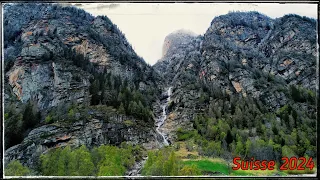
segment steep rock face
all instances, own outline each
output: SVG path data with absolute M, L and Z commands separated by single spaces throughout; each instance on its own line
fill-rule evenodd
M 231 91 L 252 96 L 266 102 L 269 101 L 261 96 L 273 90 L 276 85 L 283 86 L 290 84 L 300 85 L 308 89 L 315 90 L 316 68 L 315 58 L 316 52 L 315 36 L 316 32 L 315 22 L 306 20 L 298 16 L 290 15 L 274 20 L 253 12 L 254 13 L 234 13 L 216 18 L 212 21 L 212 25 L 205 34 L 203 44 L 203 55 L 205 59 L 201 69 L 205 74 L 205 76 L 208 80 L 215 76 L 215 82 L 219 82 L 221 86 L 225 87 L 225 82 L 230 87 Z M 271 97 L 270 108 L 275 109 L 285 104 L 286 98 L 283 93 L 276 97 Z M 256 79 L 264 75 L 275 77 L 275 81 L 262 83 Z M 300 29 L 296 24 L 302 24 Z
M 94 112 L 91 117 L 87 117 L 81 120 L 76 118 L 77 123 L 67 124 L 68 117 L 57 117 L 58 122 L 52 123 L 53 114 L 68 114 L 68 108 L 72 106 L 91 107 L 93 90 L 97 100 L 103 95 L 109 106 L 114 106 L 112 100 L 117 98 L 122 87 L 117 87 L 116 83 L 126 82 L 128 87 L 149 95 L 157 91 L 157 82 L 161 81 L 161 77 L 135 53 L 123 34 L 107 17 L 103 16 L 94 17 L 82 10 L 72 7 L 38 3 L 26 3 L 13 5 L 7 4 L 4 8 L 4 20 L 5 28 L 4 33 L 5 47 L 4 51 L 5 75 L 5 89 L 4 94 L 5 112 L 7 116 L 5 125 L 7 129 L 22 129 L 19 139 L 24 139 L 21 143 L 7 149 L 5 153 L 6 161 L 17 159 L 33 168 L 36 164 L 36 159 L 47 150 L 55 147 L 69 145 L 77 147 L 83 144 L 89 147 L 98 146 L 102 144 L 111 144 L 118 145 L 122 142 L 127 141 L 136 144 L 144 144 L 146 148 L 154 147 L 154 132 L 152 128 L 153 122 L 149 122 L 136 118 L 125 116 L 123 111 L 113 113 L 107 117 L 100 117 L 99 114 L 107 112 Z M 32 108 L 40 112 L 40 121 L 30 126 L 25 120 L 24 106 L 31 101 L 36 105 Z M 106 87 L 101 88 L 101 84 L 106 81 L 109 76 L 109 84 L 105 84 Z M 148 97 L 146 104 L 155 97 Z M 148 119 L 152 121 L 152 112 Z M 14 139 L 14 135 L 7 140 Z
M 199 51 L 200 47 L 201 37 L 197 36 L 193 33 L 185 30 L 181 30 L 174 32 L 167 36 L 164 43 L 163 48 L 164 53 L 162 58 L 153 66 L 158 72 L 168 79 L 173 82 L 185 71 L 191 71 L 194 69 L 196 69 L 199 63 L 197 59 L 200 55 Z M 191 62 L 187 61 L 190 64 L 187 64 L 185 59 L 189 59 Z
M 203 59 L 200 52 L 202 38 L 189 31 L 183 30 L 179 30 L 168 35 L 165 39 L 163 50 L 165 52 L 163 58 L 158 61 L 153 67 L 164 77 L 168 86 L 172 86 L 172 95 L 171 102 L 169 102 L 169 113 L 164 125 L 164 132 L 169 135 L 169 140 L 172 141 L 176 137 L 174 131 L 179 127 L 183 126 L 184 129 L 188 129 L 192 128 L 192 124 L 190 120 L 193 118 L 196 107 L 192 100 L 198 99 L 200 95 L 196 90 L 191 90 L 187 93 L 186 88 L 190 87 L 190 82 L 196 82 L 199 72 L 200 64 Z M 161 113 L 161 107 L 159 106 L 160 102 L 153 107 L 155 112 Z M 172 107 L 176 108 L 173 111 Z
M 191 47 L 198 47 L 191 50 L 182 45 L 178 46 L 176 45 L 172 54 L 166 56 L 157 62 L 154 67 L 160 74 L 164 74 L 164 78 L 170 80 L 166 82 L 174 87 L 172 98 L 173 102 L 171 112 L 177 126 L 173 126 L 173 130 L 179 127 L 189 128 L 193 116 L 186 116 L 185 120 L 177 114 L 187 109 L 183 114 L 189 114 L 194 115 L 201 112 L 206 109 L 204 101 L 213 100 L 213 98 L 207 99 L 201 95 L 200 87 L 204 85 L 213 89 L 221 90 L 230 95 L 236 96 L 251 97 L 260 100 L 268 107 L 269 111 L 275 111 L 286 104 L 288 101 L 288 94 L 282 89 L 288 89 L 290 85 L 297 85 L 315 92 L 316 88 L 316 21 L 295 15 L 289 15 L 276 19 L 272 19 L 256 12 L 241 13 L 236 12 L 214 18 L 210 26 L 203 37 L 199 36 L 193 42 L 191 37 L 182 43 L 179 41 L 176 43 L 187 44 Z M 166 51 L 170 52 L 170 47 Z
M 78 46 L 82 45 L 85 40 L 83 38 L 73 37 L 72 35 L 75 29 L 68 16 L 63 20 L 59 16 L 69 15 L 67 11 L 59 11 L 53 16 L 51 13 L 55 10 L 53 6 L 37 5 L 32 4 L 29 6 L 25 5 L 13 6 L 9 6 L 5 12 L 5 19 L 10 22 L 7 27 L 16 22 L 10 20 L 14 9 L 22 12 L 20 13 L 26 13 L 34 6 L 38 8 L 41 15 L 31 17 L 24 19 L 21 23 L 20 35 L 16 39 L 13 45 L 15 48 L 20 46 L 21 50 L 18 54 L 13 66 L 6 74 L 10 84 L 17 99 L 26 102 L 32 98 L 36 98 L 38 102 L 38 106 L 42 109 L 53 107 L 60 103 L 66 103 L 67 100 L 89 103 L 89 98 L 88 89 L 90 85 L 89 81 L 90 75 L 79 68 L 76 67 L 71 63 L 66 62 L 65 59 L 59 56 L 63 51 L 62 43 L 72 46 L 78 50 Z M 55 61 L 51 58 L 56 55 Z M 75 42 L 81 44 L 76 46 Z M 40 20 L 40 16 L 44 17 Z
M 262 52 L 264 49 L 264 53 L 266 57 L 270 58 L 270 66 L 266 65 L 263 70 L 279 76 L 285 79 L 288 84 L 299 84 L 306 88 L 314 90 L 316 89 L 316 58 L 317 54 L 316 37 L 316 25 L 314 21 L 294 15 L 287 15 L 287 16 L 280 18 L 275 21 L 275 29 L 266 40 L 259 48 Z
M 253 66 L 261 66 L 263 59 L 259 56 L 259 52 L 255 49 L 258 45 L 273 27 L 273 20 L 269 19 L 269 18 L 257 13 L 232 13 L 227 15 L 221 16 L 214 19 L 204 36 L 202 52 L 204 59 L 200 70 L 204 78 L 226 88 L 232 92 L 243 93 L 248 93 L 248 88 L 253 87 L 253 82 L 251 76 L 251 70 L 245 67 L 252 65 Z
M 146 149 L 155 148 L 157 145 L 155 140 L 156 136 L 154 129 L 150 128 L 147 128 L 137 120 L 133 118 L 118 114 L 113 110 L 109 108 L 105 108 L 101 109 L 97 108 L 85 109 L 77 116 L 83 119 L 73 123 L 59 122 L 46 125 L 33 129 L 23 141 L 22 143 L 14 146 L 6 150 L 5 163 L 9 162 L 14 159 L 16 159 L 31 168 L 37 167 L 40 155 L 47 152 L 51 149 L 67 146 L 75 148 L 85 144 L 87 148 L 92 148 L 104 144 L 118 145 L 125 141 L 134 145 L 143 145 Z M 84 119 L 85 114 L 90 115 Z M 140 131 L 142 127 L 144 130 Z
M 5 79 L 9 81 L 13 93 L 6 91 L 6 101 L 9 100 L 10 95 L 15 97 L 22 102 L 26 102 L 32 97 L 37 99 L 39 107 L 44 109 L 53 107 L 60 103 L 64 103 L 68 101 L 82 102 L 87 103 L 91 97 L 88 94 L 90 83 L 90 73 L 86 72 L 87 70 L 79 68 L 65 56 L 65 49 L 73 49 L 76 53 L 81 54 L 94 64 L 96 69 L 100 71 L 105 70 L 115 75 L 120 75 L 123 79 L 127 78 L 132 83 L 134 78 L 143 84 L 150 85 L 155 83 L 148 80 L 148 74 L 152 74 L 152 69 L 139 57 L 135 53 L 132 48 L 118 28 L 106 17 L 99 16 L 95 18 L 82 10 L 68 7 L 62 7 L 58 5 L 34 4 L 20 4 L 16 6 L 6 5 L 4 16 L 6 28 L 12 27 L 14 30 L 6 29 L 5 34 L 6 45 L 5 52 L 6 62 L 13 62 L 12 67 L 8 66 Z M 15 14 L 15 10 L 26 15 L 23 18 Z M 30 9 L 40 12 L 37 14 L 29 13 Z M 138 74 L 140 79 L 135 78 Z M 141 73 L 146 71 L 146 75 Z
M 39 109 L 45 109 L 50 107 L 54 107 L 60 104 L 71 102 L 83 103 L 88 105 L 90 98 L 89 91 L 88 91 L 90 84 L 89 80 L 90 74 L 87 73 L 76 67 L 72 66 L 66 66 L 60 63 L 48 62 L 49 63 L 31 64 L 27 64 L 14 66 L 10 71 L 6 74 L 9 79 L 9 83 L 13 88 L 13 92 L 21 102 L 25 103 L 32 98 L 36 98 L 37 100 Z

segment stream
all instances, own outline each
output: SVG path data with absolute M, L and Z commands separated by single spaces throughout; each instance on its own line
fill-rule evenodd
M 140 161 L 135 163 L 131 170 L 129 170 L 126 174 L 126 176 L 141 176 L 141 172 L 144 165 L 148 158 L 149 157 L 142 157 L 144 158 Z
M 163 132 L 161 132 L 160 128 L 162 127 L 164 123 L 167 118 L 167 113 L 166 111 L 170 101 L 170 99 L 172 92 L 172 87 L 169 87 L 167 91 L 164 93 L 166 97 L 166 99 L 161 101 L 160 106 L 162 110 L 162 112 L 160 116 L 159 116 L 155 119 L 156 131 L 159 138 L 157 138 L 157 140 L 160 146 L 161 147 L 170 145 L 169 141 L 168 143 L 167 135 Z M 144 165 L 148 158 L 149 157 L 145 157 L 140 161 L 135 163 L 131 170 L 127 171 L 126 175 L 129 176 L 141 176 L 141 171 Z

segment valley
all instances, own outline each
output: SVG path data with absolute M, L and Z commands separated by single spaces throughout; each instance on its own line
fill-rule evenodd
M 79 8 L 54 4 L 18 3 L 4 6 L 4 148 L 5 176 L 293 176 L 314 175 L 317 171 L 317 157 L 316 136 L 318 91 L 318 61 L 316 20 L 293 14 L 274 19 L 257 12 L 233 12 L 213 18 L 211 23 L 204 35 L 198 35 L 187 30 L 178 30 L 168 35 L 163 42 L 162 57 L 152 66 L 136 53 L 119 28 L 106 16 L 95 17 Z M 275 170 L 233 170 L 233 160 L 236 156 L 244 160 L 248 159 L 275 161 Z M 314 169 L 304 165 L 304 170 L 279 170 L 283 157 L 313 157 Z

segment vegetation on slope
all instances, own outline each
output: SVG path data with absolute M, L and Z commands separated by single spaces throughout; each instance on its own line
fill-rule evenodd
M 39 169 L 38 175 L 45 176 L 123 176 L 127 169 L 131 168 L 135 162 L 142 159 L 143 149 L 139 146 L 134 146 L 124 143 L 119 147 L 107 145 L 103 145 L 94 148 L 90 150 L 84 146 L 74 149 L 68 146 L 63 148 L 59 148 L 51 150 L 48 153 L 41 155 L 40 159 L 41 163 L 41 167 Z M 5 171 L 7 176 L 22 176 L 31 175 L 30 170 L 22 165 L 16 160 L 9 163 L 6 167 Z

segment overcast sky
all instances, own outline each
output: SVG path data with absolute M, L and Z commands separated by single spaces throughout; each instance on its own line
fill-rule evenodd
M 162 47 L 164 39 L 167 35 L 176 30 L 183 29 L 191 30 L 197 34 L 204 34 L 208 28 L 213 18 L 220 15 L 226 14 L 230 11 L 257 11 L 270 17 L 275 18 L 292 13 L 317 19 L 317 4 L 289 4 L 267 3 L 245 3 L 239 4 L 232 3 L 228 4 L 224 3 L 159 3 L 121 3 L 117 4 L 113 3 L 104 3 L 80 4 L 72 3 L 83 9 L 95 16 L 100 15 L 107 15 L 111 20 L 125 35 L 127 39 L 139 56 L 143 57 L 146 62 L 152 65 L 162 57 Z

